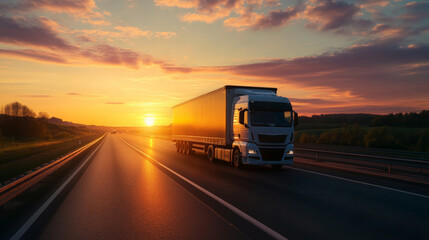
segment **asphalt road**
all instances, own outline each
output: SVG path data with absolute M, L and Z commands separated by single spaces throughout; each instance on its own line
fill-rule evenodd
M 222 162 L 210 164 L 202 154 L 187 156 L 177 153 L 173 143 L 165 140 L 148 138 L 125 134 L 109 135 L 89 166 L 79 180 L 65 198 L 41 232 L 40 239 L 239 239 L 244 238 L 257 239 L 270 238 L 263 226 L 268 228 L 289 239 L 426 239 L 429 234 L 429 190 L 425 188 L 361 176 L 338 173 L 320 169 L 309 169 L 298 164 L 291 168 L 285 167 L 278 172 L 266 167 L 249 167 L 240 171 Z M 156 162 L 158 161 L 166 167 L 215 195 L 258 221 L 262 225 L 255 225 L 227 208 Z M 125 143 L 122 139 L 134 146 L 152 158 L 140 154 Z

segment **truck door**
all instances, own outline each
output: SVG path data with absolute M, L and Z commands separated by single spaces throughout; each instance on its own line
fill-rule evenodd
M 234 140 L 248 141 L 249 132 L 248 127 L 249 129 L 249 123 L 248 118 L 249 120 L 249 113 L 247 109 L 241 110 L 236 109 L 234 112 L 234 122 L 233 126 Z

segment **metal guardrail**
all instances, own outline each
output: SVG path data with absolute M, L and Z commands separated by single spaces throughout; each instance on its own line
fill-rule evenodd
M 371 155 L 375 155 L 388 156 L 392 157 L 396 156 L 400 158 L 412 159 L 421 160 L 429 160 L 429 152 L 420 152 L 405 150 L 381 149 L 383 148 L 370 148 L 354 147 L 338 145 L 332 145 L 314 144 L 304 143 L 306 144 L 298 143 L 294 143 L 295 147 L 299 148 L 310 149 L 325 150 L 329 150 L 343 152 L 349 152 L 354 153 L 363 151 L 364 154 Z
M 356 157 L 360 158 L 356 160 L 370 162 L 384 163 L 387 164 L 387 169 L 390 174 L 391 171 L 391 165 L 398 165 L 414 167 L 418 168 L 420 173 L 422 168 L 429 169 L 429 161 L 422 160 L 418 159 L 405 158 L 401 158 L 385 156 L 362 154 L 343 152 L 335 151 L 331 151 L 316 149 L 299 148 L 295 148 L 295 150 L 315 153 L 315 160 L 320 161 L 319 155 L 324 154 L 341 155 L 343 156 Z
M 60 158 L 55 161 L 32 172 L 19 179 L 8 184 L 0 188 L 0 206 L 5 204 L 37 183 L 59 168 L 61 167 L 84 151 L 98 142 L 106 136 L 104 134 L 103 136 L 72 152 Z

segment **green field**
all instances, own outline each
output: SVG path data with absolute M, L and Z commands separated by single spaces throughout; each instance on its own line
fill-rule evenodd
M 429 152 L 429 128 L 396 127 L 389 127 L 385 126 L 379 127 L 361 127 L 357 124 L 346 124 L 341 128 L 335 128 L 329 129 L 325 128 L 319 129 L 304 129 L 295 131 L 295 142 L 300 143 L 320 144 L 329 145 L 337 145 L 355 147 L 382 148 L 384 149 L 403 150 L 414 151 Z
M 0 183 L 9 180 L 36 168 L 46 163 L 70 152 L 94 140 L 102 135 L 102 133 L 96 133 L 94 134 L 82 135 L 82 136 L 53 141 L 40 141 L 20 143 L 16 143 L 16 142 L 9 144 L 3 142 L 0 148 Z

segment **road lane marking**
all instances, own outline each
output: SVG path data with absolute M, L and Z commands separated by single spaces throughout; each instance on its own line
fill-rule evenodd
M 287 240 L 287 238 L 265 225 L 261 222 L 247 214 L 231 204 L 214 194 L 185 177 L 173 170 L 163 164 L 151 156 L 130 144 L 126 141 L 120 137 L 119 137 L 122 141 L 135 150 L 140 153 L 154 161 L 160 166 L 167 170 L 189 184 L 204 193 L 208 196 L 215 200 L 233 212 L 249 222 L 258 228 L 272 237 L 276 239 L 280 239 Z
M 85 160 L 73 173 L 48 199 L 18 230 L 10 239 L 11 240 L 17 240 L 21 239 L 24 235 L 36 221 L 55 199 L 64 189 L 73 179 L 77 174 L 87 163 L 91 158 L 103 144 L 105 140 L 104 138 L 103 141 Z
M 350 182 L 357 183 L 369 186 L 376 187 L 387 190 L 389 190 L 402 193 L 411 195 L 424 198 L 429 199 L 429 196 L 415 193 L 397 189 L 369 183 L 355 180 L 345 178 L 331 175 L 317 172 L 309 170 L 302 169 L 294 167 L 286 166 L 287 168 L 296 170 L 308 173 L 310 173 L 323 176 L 332 178 L 346 181 Z

